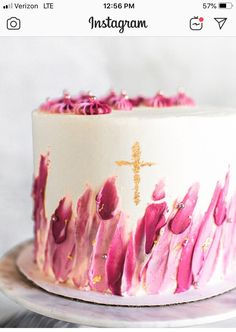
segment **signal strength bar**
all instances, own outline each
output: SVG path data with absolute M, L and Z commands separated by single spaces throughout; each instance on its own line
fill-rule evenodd
M 12 9 L 13 8 L 13 4 L 12 3 L 10 4 L 5 5 L 4 4 L 3 9 Z

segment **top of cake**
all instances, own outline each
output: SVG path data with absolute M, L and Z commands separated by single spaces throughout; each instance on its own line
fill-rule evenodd
M 53 99 L 49 99 L 40 106 L 40 111 L 45 113 L 58 114 L 88 115 L 94 115 L 109 114 L 114 110 L 131 111 L 135 108 L 147 107 L 150 108 L 164 108 L 184 106 L 194 106 L 195 102 L 182 91 L 179 91 L 176 95 L 168 97 L 161 92 L 157 92 L 153 97 L 138 96 L 131 98 L 122 90 L 120 94 L 116 94 L 114 91 L 110 91 L 105 97 L 99 98 L 93 96 L 90 92 L 86 93 L 81 93 L 77 96 L 72 96 L 66 91 L 62 97 Z
M 109 119 L 112 114 L 112 118 L 141 118 L 146 120 L 154 118 L 158 115 L 158 118 L 179 117 L 196 117 L 200 116 L 209 117 L 233 115 L 236 115 L 235 108 L 205 107 L 196 107 L 193 99 L 188 96 L 182 91 L 180 91 L 175 95 L 169 97 L 158 91 L 153 97 L 137 96 L 131 98 L 123 90 L 119 95 L 112 90 L 104 97 L 98 98 L 94 96 L 89 92 L 86 93 L 82 92 L 75 96 L 71 96 L 68 92 L 64 92 L 62 97 L 51 99 L 48 98 L 43 104 L 42 103 L 36 113 L 41 114 L 65 116 L 66 115 L 72 117 L 80 115 L 89 115 L 89 119 L 102 115 L 106 115 L 105 119 Z M 157 112 L 157 110 L 162 110 L 161 112 Z

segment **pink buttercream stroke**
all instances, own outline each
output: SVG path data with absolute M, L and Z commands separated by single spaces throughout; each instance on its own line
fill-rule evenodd
M 91 257 L 93 249 L 93 243 L 94 243 L 99 224 L 99 220 L 95 213 L 93 213 L 95 205 L 95 196 L 91 188 L 88 187 L 83 194 L 79 199 L 77 203 L 77 211 L 75 219 L 75 236 L 76 240 L 75 253 L 73 272 L 71 277 L 75 286 L 82 289 L 86 289 L 89 284 L 89 273 Z
M 153 202 L 148 204 L 142 217 L 138 220 L 136 228 L 130 233 L 127 228 L 128 224 L 128 217 L 121 208 L 115 177 L 108 178 L 97 193 L 88 186 L 78 200 L 75 212 L 71 200 L 67 195 L 61 199 L 49 221 L 46 217 L 44 201 L 48 174 L 49 159 L 47 155 L 40 158 L 39 173 L 35 178 L 33 189 L 35 230 L 35 258 L 40 269 L 60 282 L 71 281 L 77 288 L 121 295 L 135 295 L 141 287 L 148 294 L 157 294 L 165 292 L 183 292 L 192 287 L 199 287 L 206 284 L 214 275 L 214 271 L 219 269 L 220 259 L 223 263 L 221 269 L 222 274 L 226 274 L 235 254 L 236 246 L 233 241 L 236 230 L 236 194 L 228 198 L 229 176 L 229 171 L 226 175 L 224 183 L 217 182 L 209 207 L 202 217 L 196 209 L 199 193 L 199 184 L 194 184 L 189 188 L 181 201 L 176 201 L 170 211 L 165 200 L 164 182 L 160 181 L 155 187 L 152 197 Z
M 45 260 L 44 271 L 48 274 L 51 272 L 53 272 L 55 279 L 61 282 L 65 282 L 68 278 L 70 271 L 71 273 L 73 262 L 73 258 L 75 254 L 75 234 L 74 230 L 75 226 L 75 221 L 72 215 L 72 202 L 69 197 L 65 197 L 61 199 L 57 208 L 51 217 L 47 241 L 45 255 Z
M 45 247 L 47 238 L 48 224 L 45 211 L 45 194 L 48 174 L 49 158 L 48 154 L 44 155 L 46 156 L 41 155 L 40 160 L 39 168 L 39 172 L 37 176 L 35 176 L 33 184 L 32 196 L 34 204 L 33 210 L 34 228 L 34 257 L 37 263 L 41 266 L 42 263 L 41 260 L 44 254 Z

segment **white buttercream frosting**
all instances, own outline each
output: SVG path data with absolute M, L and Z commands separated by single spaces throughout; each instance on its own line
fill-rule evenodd
M 69 195 L 75 203 L 79 197 L 84 191 L 87 184 L 98 190 L 109 176 L 116 176 L 119 193 L 123 210 L 130 216 L 130 225 L 135 225 L 137 221 L 143 214 L 147 204 L 151 202 L 151 197 L 156 184 L 164 178 L 167 203 L 171 205 L 176 198 L 181 200 L 190 186 L 195 182 L 200 182 L 200 190 L 198 206 L 201 211 L 205 211 L 208 205 L 216 183 L 219 179 L 223 179 L 230 165 L 232 182 L 235 182 L 236 157 L 233 148 L 236 134 L 235 130 L 236 110 L 206 107 L 186 107 L 152 108 L 140 108 L 129 111 L 114 111 L 110 114 L 103 115 L 83 116 L 64 114 L 49 114 L 38 111 L 33 111 L 33 129 L 35 172 L 37 174 L 40 155 L 49 152 L 51 161 L 46 192 L 46 213 L 49 219 L 62 196 Z M 140 172 L 141 179 L 140 186 L 140 203 L 136 206 L 133 199 L 134 188 L 132 168 L 128 166 L 117 166 L 116 161 L 122 160 L 131 161 L 132 147 L 135 142 L 140 143 L 141 153 L 141 159 L 145 162 L 151 162 L 156 164 L 150 167 L 143 167 Z

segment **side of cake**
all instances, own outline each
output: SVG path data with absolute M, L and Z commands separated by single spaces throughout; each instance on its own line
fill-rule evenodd
M 35 231 L 35 261 L 42 273 L 61 283 L 67 283 L 78 289 L 125 296 L 134 295 L 173 294 L 223 281 L 226 276 L 234 271 L 236 248 L 234 239 L 236 228 L 236 210 L 235 181 L 236 159 L 233 152 L 233 144 L 236 134 L 234 130 L 235 110 L 192 106 L 191 100 L 182 94 L 181 102 L 176 102 L 177 98 L 167 98 L 160 94 L 146 101 L 140 97 L 130 100 L 122 94 L 118 99 L 113 93 L 103 100 L 96 100 L 86 95 L 78 104 L 72 97 L 48 103 L 33 113 L 33 124 L 35 179 L 33 188 Z

